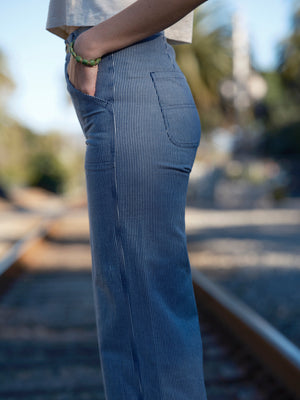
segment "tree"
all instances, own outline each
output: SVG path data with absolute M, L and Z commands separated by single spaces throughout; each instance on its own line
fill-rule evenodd
M 300 31 L 300 8 L 299 3 L 295 8 L 294 13 L 292 19 L 292 34 L 284 40 L 278 45 L 278 56 L 279 60 L 277 69 L 280 75 L 283 85 L 285 86 L 289 93 L 298 104 L 300 100 Z
M 3 53 L 0 48 L 0 116 L 2 116 L 5 105 L 7 98 L 7 97 L 15 88 L 15 84 L 9 74 L 6 59 L 4 53 Z
M 192 44 L 174 46 L 176 57 L 178 64 L 185 75 L 190 86 L 197 107 L 200 113 L 203 127 L 209 129 L 222 122 L 224 116 L 222 112 L 221 102 L 219 92 L 219 85 L 222 79 L 232 75 L 231 25 L 227 24 L 219 25 L 209 31 L 206 28 L 206 20 L 215 18 L 201 7 L 195 10 L 193 33 L 193 40 Z M 222 11 L 226 11 L 224 6 Z M 210 14 L 214 13 L 211 10 Z
M 28 160 L 29 177 L 28 184 L 31 186 L 36 186 L 41 187 L 49 191 L 60 194 L 64 191 L 64 186 L 66 182 L 67 178 L 67 172 L 57 157 L 51 152 L 47 150 L 43 150 L 32 157 Z

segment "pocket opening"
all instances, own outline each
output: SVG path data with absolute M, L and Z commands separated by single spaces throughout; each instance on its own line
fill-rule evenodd
M 65 76 L 67 84 L 67 88 L 71 96 L 73 93 L 83 97 L 84 99 L 88 99 L 93 100 L 98 103 L 105 105 L 110 104 L 109 102 L 100 98 L 96 95 L 92 96 L 83 92 L 75 87 L 71 82 L 69 78 L 68 72 L 67 70 L 71 55 L 70 54 L 66 54 L 65 67 Z M 100 69 L 98 65 L 97 78 L 97 82 L 99 78 Z

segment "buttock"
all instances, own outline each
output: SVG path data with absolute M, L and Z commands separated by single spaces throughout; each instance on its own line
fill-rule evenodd
M 133 153 L 137 151 L 152 152 L 152 159 L 163 162 L 178 160 L 181 170 L 190 171 L 201 136 L 201 125 L 198 113 L 188 82 L 176 62 L 174 49 L 167 42 L 164 35 L 160 32 L 142 41 L 115 52 L 104 55 L 98 67 L 95 96 L 91 96 L 84 93 L 74 87 L 70 81 L 67 72 L 67 67 L 71 57 L 70 53 L 66 53 L 65 72 L 67 87 L 84 134 L 89 154 L 87 163 L 89 167 L 100 168 L 112 166 L 113 156 L 117 145 L 119 152 Z M 66 42 L 72 40 L 84 30 L 80 28 L 71 34 Z

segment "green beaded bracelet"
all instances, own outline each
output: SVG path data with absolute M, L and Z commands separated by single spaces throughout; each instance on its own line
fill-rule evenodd
M 70 44 L 69 49 L 70 52 L 77 62 L 78 62 L 86 66 L 92 67 L 96 65 L 98 65 L 101 60 L 101 57 L 95 58 L 97 59 L 92 59 L 88 60 L 76 54 L 73 47 L 74 46 L 74 42 L 73 40 Z

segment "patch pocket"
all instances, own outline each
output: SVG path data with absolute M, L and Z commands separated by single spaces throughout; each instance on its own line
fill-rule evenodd
M 189 86 L 185 77 L 182 72 L 176 71 L 158 71 L 154 72 L 149 72 L 155 88 L 164 122 L 165 130 L 170 141 L 174 144 L 181 147 L 198 147 L 201 135 L 201 124 L 198 112 Z

